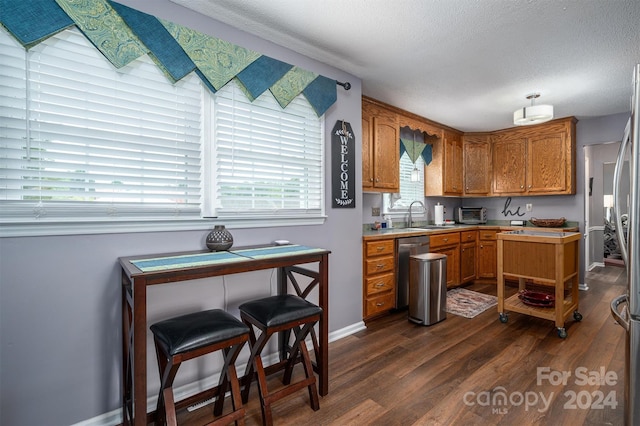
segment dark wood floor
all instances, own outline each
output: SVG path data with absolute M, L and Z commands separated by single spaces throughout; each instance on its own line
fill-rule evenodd
M 582 322 L 567 321 L 567 339 L 558 338 L 553 322 L 510 312 L 508 324 L 500 323 L 495 307 L 470 320 L 449 314 L 445 321 L 429 327 L 415 325 L 406 321 L 406 312 L 396 313 L 369 323 L 367 329 L 330 344 L 330 393 L 320 400 L 321 409 L 315 413 L 308 405 L 308 394 L 304 391 L 275 404 L 273 412 L 276 425 L 581 425 L 623 425 L 624 330 L 613 321 L 609 308 L 610 300 L 625 290 L 624 268 L 606 266 L 587 273 L 588 291 L 580 291 L 580 311 L 583 315 Z M 246 421 L 248 425 L 262 424 L 255 385 L 251 394 Z M 188 414 L 182 413 L 178 420 L 202 422 L 209 418 L 211 405 Z M 609 375 L 609 382 L 604 384 L 582 384 L 586 376 L 594 377 L 602 371 Z M 547 369 L 552 379 L 567 372 L 566 384 L 555 384 L 542 377 L 538 369 Z M 495 285 L 473 284 L 469 289 L 496 295 Z M 269 380 L 276 387 L 279 383 L 275 377 Z

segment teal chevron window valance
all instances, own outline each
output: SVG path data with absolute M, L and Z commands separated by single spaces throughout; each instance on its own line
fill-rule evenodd
M 337 101 L 336 81 L 200 32 L 153 16 L 109 0 L 0 0 L 0 23 L 27 49 L 71 26 L 76 26 L 116 68 L 121 68 L 143 55 L 149 55 L 170 81 L 174 83 L 194 71 L 213 93 L 233 79 L 237 81 L 245 94 L 252 101 L 266 91 L 270 91 L 281 107 L 285 108 L 293 99 L 302 93 L 320 117 Z
M 400 158 L 406 152 L 412 163 L 416 162 L 420 156 L 423 158 L 425 165 L 429 165 L 432 160 L 432 150 L 433 144 L 428 142 L 433 139 L 437 139 L 437 136 L 428 135 L 428 134 L 420 130 L 414 130 L 407 126 L 400 128 Z

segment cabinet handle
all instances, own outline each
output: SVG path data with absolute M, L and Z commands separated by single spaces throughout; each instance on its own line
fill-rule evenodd
M 448 238 L 444 238 L 443 241 L 448 242 Z
M 524 185 L 521 185 L 520 188 L 523 189 L 524 187 Z
M 376 303 L 376 306 L 379 307 L 384 306 L 385 302 L 380 302 Z
M 386 265 L 382 264 L 377 264 L 376 267 L 378 269 L 382 268 Z
M 480 248 L 484 248 L 484 246 L 482 245 L 480 245 Z
M 529 188 L 533 187 L 532 186 L 531 183 L 528 187 Z
M 375 182 L 379 182 L 379 178 L 377 178 L 376 177 Z
M 374 286 L 377 288 L 379 288 L 384 287 L 384 283 L 382 282 L 380 283 L 378 283 Z
M 379 246 L 375 249 L 377 249 L 377 251 L 381 251 L 384 250 L 384 246 Z

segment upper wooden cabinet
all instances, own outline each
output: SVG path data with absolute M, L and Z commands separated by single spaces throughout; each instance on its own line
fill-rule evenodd
M 522 137 L 514 136 L 510 137 L 503 137 L 494 139 L 492 144 L 493 154 L 493 193 L 498 194 L 520 194 L 525 192 L 526 188 L 525 166 L 526 162 L 526 139 Z
M 575 194 L 576 189 L 575 180 L 575 152 L 576 148 L 575 135 L 576 118 L 570 117 L 538 125 L 493 132 L 491 136 L 493 155 L 493 195 L 530 195 Z
M 399 192 L 399 133 L 398 114 L 373 104 L 363 98 L 362 107 L 362 125 L 363 139 L 362 144 L 363 148 L 362 159 L 362 185 L 364 191 L 379 192 Z
M 462 139 L 461 134 L 445 131 L 444 134 L 444 157 L 445 161 L 444 176 L 444 194 L 462 194 L 463 190 L 463 163 L 462 165 L 463 154 Z
M 425 196 L 503 196 L 576 194 L 576 150 L 575 129 L 577 120 L 573 117 L 564 118 L 537 125 L 518 127 L 491 132 L 464 133 L 370 98 L 363 97 L 362 110 L 363 151 L 362 156 L 363 192 L 399 192 L 399 160 L 400 128 L 405 126 L 422 131 L 432 137 L 432 162 L 425 167 Z
M 478 196 L 481 195 L 489 195 L 491 191 L 491 148 L 489 134 L 485 133 L 464 134 L 463 141 L 463 163 L 464 185 L 464 195 Z
M 448 130 L 443 131 L 442 142 L 434 144 L 433 149 L 433 156 L 432 163 L 425 167 L 425 196 L 460 196 L 463 192 L 463 159 L 462 134 Z

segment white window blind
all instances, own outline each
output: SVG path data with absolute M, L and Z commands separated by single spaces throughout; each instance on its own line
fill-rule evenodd
M 420 156 L 415 163 L 415 169 L 417 168 L 419 175 L 419 181 L 411 181 L 411 174 L 414 169 L 414 165 L 411 161 L 408 154 L 404 153 L 400 160 L 400 194 L 401 198 L 394 203 L 393 207 L 397 208 L 407 209 L 413 201 L 418 200 L 424 202 L 424 160 Z
M 0 218 L 5 222 L 32 220 L 47 221 L 158 220 L 169 218 L 199 218 L 201 203 L 201 83 L 193 73 L 173 86 L 153 62 L 146 56 L 117 71 L 77 29 L 68 29 L 32 48 L 28 52 L 3 30 L 0 31 L 0 79 L 2 124 L 0 128 Z
M 205 192 L 207 210 L 205 214 L 221 218 L 264 217 L 319 217 L 324 213 L 323 120 L 317 117 L 309 103 L 300 95 L 283 110 L 269 91 L 264 93 L 251 103 L 234 81 L 212 95 L 212 128 L 209 136 L 213 144 L 210 154 L 211 174 L 205 182 L 212 187 Z

